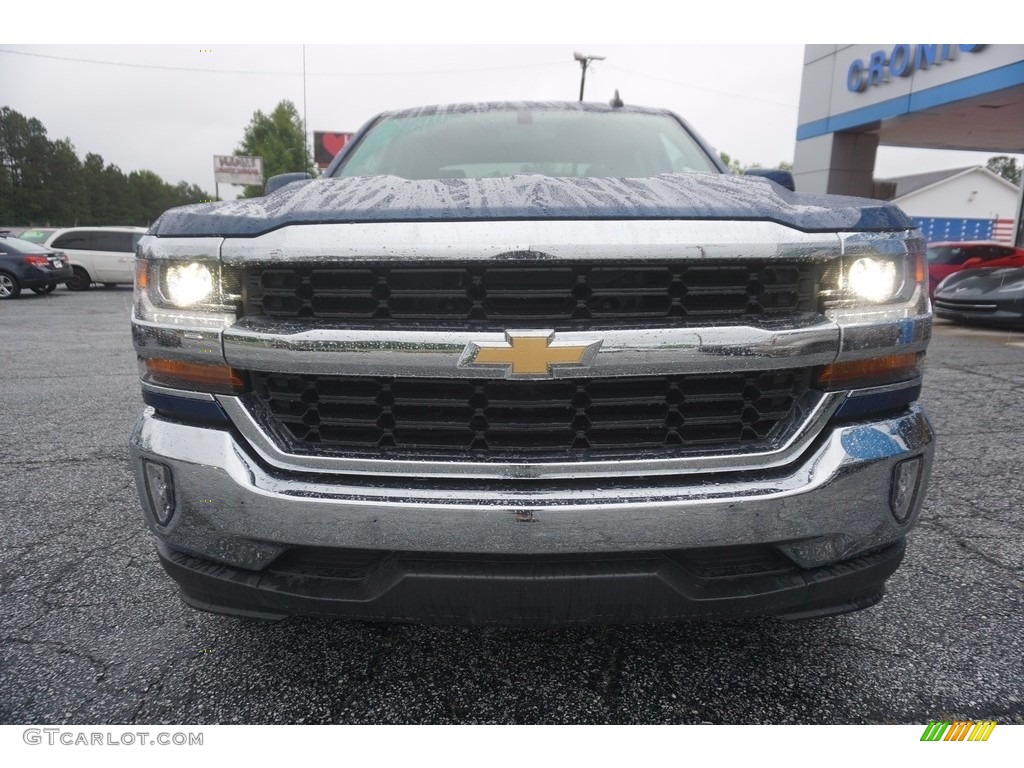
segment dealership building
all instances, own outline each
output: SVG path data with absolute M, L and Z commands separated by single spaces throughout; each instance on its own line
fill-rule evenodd
M 874 168 L 879 145 L 990 152 L 994 155 L 1024 153 L 1024 44 L 937 44 L 827 45 L 806 45 L 793 172 L 798 191 L 879 197 Z M 1018 188 L 1013 214 L 1013 239 L 1024 245 L 1024 194 Z

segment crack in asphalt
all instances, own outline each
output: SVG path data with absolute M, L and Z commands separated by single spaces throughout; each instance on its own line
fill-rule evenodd
M 94 665 L 99 667 L 103 676 L 113 667 L 120 666 L 120 662 L 107 661 L 91 654 L 71 647 L 61 641 L 34 639 L 8 636 L 0 639 L 0 644 L 13 644 L 33 647 L 39 645 L 53 648 L 59 653 L 82 659 Z
M 985 562 L 1004 572 L 1010 582 L 1019 589 L 1024 589 L 1024 582 L 1020 581 L 1018 570 L 1004 563 L 974 546 L 969 540 L 946 525 L 941 520 L 932 519 L 918 522 L 918 527 L 926 529 L 936 529 L 952 538 L 962 549 L 976 556 Z M 1000 537 L 987 537 L 997 539 Z
M 41 576 L 33 570 L 33 576 L 40 577 L 25 588 L 10 588 L 9 583 L 25 573 L 20 573 L 10 577 L 3 571 L 2 576 L 1 596 L 27 596 L 41 601 L 48 611 L 58 608 L 72 608 L 90 604 L 78 603 L 72 606 L 66 606 L 53 599 L 55 595 L 68 594 L 74 590 L 62 590 L 57 587 L 70 583 L 73 587 L 81 585 L 76 582 L 69 582 L 67 578 L 91 558 L 97 555 L 110 553 L 111 546 L 127 547 L 135 540 L 133 534 L 120 537 L 103 536 L 103 544 L 81 549 L 72 549 L 62 548 L 62 553 L 73 558 L 55 566 L 50 559 L 47 564 L 54 568 Z M 44 542 L 34 542 L 24 546 L 25 551 L 32 553 L 42 544 L 56 544 L 56 540 L 52 539 Z M 24 626 L 30 627 L 43 616 L 37 616 L 34 621 Z M 76 528 L 72 524 L 67 530 Z
M 129 462 L 130 458 L 126 449 L 123 453 L 70 456 L 61 457 L 60 461 L 62 465 L 88 463 L 111 460 Z M 22 460 L 0 460 L 0 467 L 19 467 L 31 469 L 36 468 L 53 468 L 53 459 L 42 460 L 30 459 Z
M 990 363 L 980 366 L 976 366 L 972 367 L 953 364 L 948 362 L 943 362 L 944 368 L 956 371 L 959 373 L 983 378 L 987 380 L 994 379 L 1010 384 L 1015 387 L 1019 385 L 1019 378 L 1010 376 L 1005 376 L 997 375 L 990 370 L 994 368 L 1018 366 L 1020 362 L 994 363 Z M 972 394 L 976 394 L 977 390 L 969 390 Z
M 171 670 L 180 662 L 184 662 L 190 659 L 198 659 L 203 655 L 201 651 L 191 650 L 174 654 L 159 665 L 154 676 L 146 678 L 145 686 L 141 690 L 137 689 L 139 698 L 131 714 L 127 720 L 128 724 L 136 724 L 146 705 L 151 702 L 152 698 L 163 692 L 166 678 Z M 141 724 L 151 724 L 153 720 L 146 720 Z

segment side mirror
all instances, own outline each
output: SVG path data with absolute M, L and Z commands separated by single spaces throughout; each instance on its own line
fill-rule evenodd
M 744 175 L 756 176 L 766 178 L 778 184 L 791 191 L 795 191 L 795 181 L 791 172 L 778 169 L 751 168 L 744 171 Z
M 303 181 L 312 179 L 310 174 L 303 172 L 290 173 L 280 174 L 273 176 L 266 182 L 264 194 L 265 196 L 288 184 L 298 181 Z
M 968 259 L 964 262 L 963 267 L 965 269 L 981 267 L 983 264 L 983 260 L 979 257 L 973 257 Z

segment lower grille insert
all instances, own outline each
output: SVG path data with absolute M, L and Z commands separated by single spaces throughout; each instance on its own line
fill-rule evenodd
M 291 452 L 345 455 L 402 451 L 425 455 L 507 459 L 515 454 L 536 457 L 586 453 L 620 453 L 738 447 L 764 440 L 811 386 L 811 368 L 778 371 L 534 381 L 368 377 L 251 373 L 253 389 L 263 417 Z

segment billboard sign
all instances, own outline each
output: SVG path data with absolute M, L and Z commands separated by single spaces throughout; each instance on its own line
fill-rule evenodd
M 317 168 L 325 169 L 352 137 L 354 133 L 340 132 L 326 132 L 314 131 L 314 157 Z
M 238 156 L 214 156 L 214 164 L 215 182 L 242 185 L 263 185 L 263 175 L 262 158 L 258 157 Z

